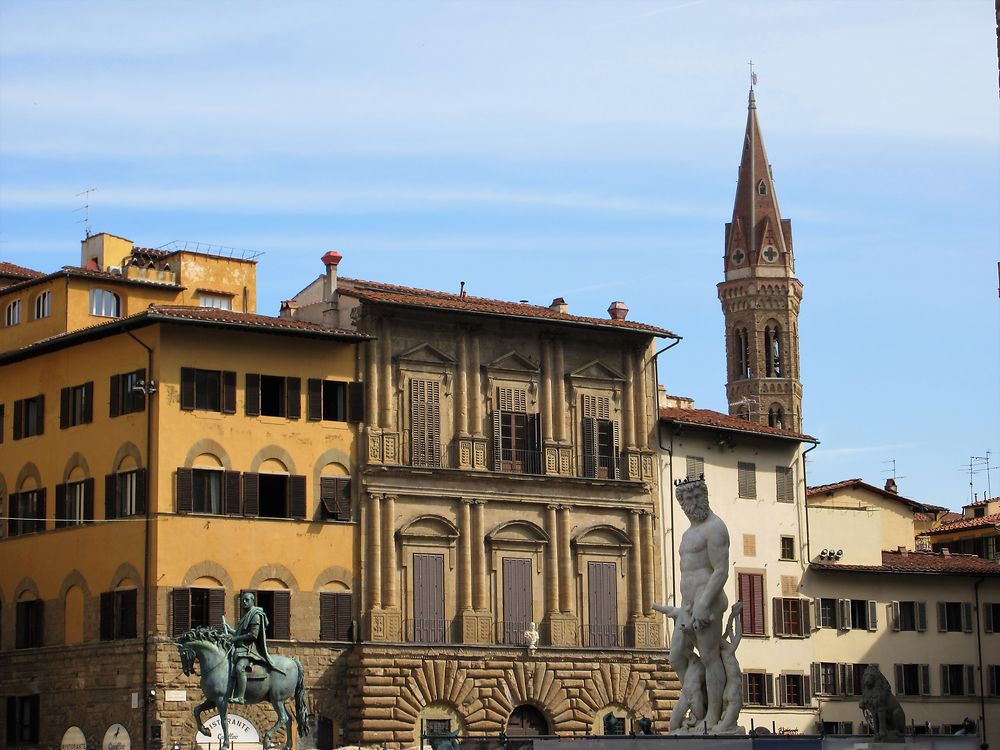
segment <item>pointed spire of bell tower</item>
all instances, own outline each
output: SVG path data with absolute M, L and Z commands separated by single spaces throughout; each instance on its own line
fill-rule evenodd
M 724 281 L 717 286 L 726 322 L 728 376 L 727 391 L 731 414 L 764 424 L 801 431 L 801 386 L 799 375 L 797 318 L 802 295 L 802 285 L 794 276 L 791 223 L 781 217 L 771 167 L 768 161 L 758 117 L 754 86 L 757 77 L 753 75 L 748 98 L 748 111 L 732 217 L 725 234 Z

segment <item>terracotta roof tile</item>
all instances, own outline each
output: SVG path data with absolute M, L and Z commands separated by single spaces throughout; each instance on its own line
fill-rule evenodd
M 166 318 L 258 327 L 294 331 L 306 331 L 330 334 L 338 334 L 360 338 L 368 338 L 353 331 L 297 320 L 207 307 L 152 305 L 148 310 L 138 314 L 154 318 Z
M 841 489 L 854 488 L 862 488 L 891 500 L 898 501 L 912 508 L 916 511 L 928 511 L 933 512 L 947 510 L 943 507 L 919 502 L 885 490 L 876 486 L 868 484 L 858 477 L 833 483 L 807 488 L 806 497 L 810 497 L 834 492 Z
M 936 574 L 1000 576 L 1000 565 L 972 555 L 909 551 L 905 553 L 894 551 L 882 551 L 882 566 L 853 565 L 840 563 L 811 563 L 809 567 L 813 570 L 905 574 Z
M 548 307 L 455 294 L 369 281 L 341 277 L 338 281 L 338 292 L 368 302 L 425 307 L 463 311 L 474 313 L 512 317 L 547 320 L 607 328 L 631 330 L 671 338 L 681 338 L 666 329 L 633 321 L 579 316 L 559 312 Z
M 786 438 L 790 438 L 808 442 L 819 442 L 811 436 L 790 430 L 768 426 L 711 410 L 703 409 L 690 409 L 673 407 L 659 409 L 659 415 L 662 420 L 695 424 L 745 432 L 749 432 Z
M 975 518 L 962 518 L 961 520 L 945 523 L 923 533 L 923 535 L 931 535 L 942 534 L 969 529 L 995 527 L 1000 525 L 1000 512 Z
M 12 278 L 26 279 L 32 279 L 41 277 L 45 275 L 43 272 L 38 271 L 12 263 L 0 261 L 0 276 L 4 276 Z
M 3 293 L 20 290 L 61 276 L 99 279 L 121 284 L 159 287 L 179 290 L 185 287 L 172 282 L 165 282 L 136 278 L 129 278 L 125 276 L 104 271 L 73 266 L 65 266 L 60 270 L 52 273 L 33 276 L 4 288 Z

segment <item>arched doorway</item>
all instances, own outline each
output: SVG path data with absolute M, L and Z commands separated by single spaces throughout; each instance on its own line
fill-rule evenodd
M 510 737 L 521 737 L 547 735 L 551 734 L 548 722 L 543 713 L 533 705 L 523 704 L 514 709 L 507 721 L 506 734 Z

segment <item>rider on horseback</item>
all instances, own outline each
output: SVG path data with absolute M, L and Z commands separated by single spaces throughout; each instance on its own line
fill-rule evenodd
M 244 702 L 248 671 L 252 662 L 262 663 L 270 671 L 280 671 L 273 664 L 267 651 L 266 638 L 267 617 L 263 609 L 255 604 L 255 595 L 251 592 L 244 592 L 241 597 L 242 617 L 235 628 L 230 627 L 223 616 L 223 628 L 234 648 L 229 655 L 232 692 L 229 702 L 240 704 Z

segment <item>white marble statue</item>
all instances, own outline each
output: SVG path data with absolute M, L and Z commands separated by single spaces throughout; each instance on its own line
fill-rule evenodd
M 691 524 L 683 534 L 679 550 L 681 604 L 675 607 L 654 604 L 654 609 L 663 612 L 676 621 L 670 649 L 671 662 L 682 684 L 682 694 L 671 718 L 670 731 L 674 733 L 700 733 L 723 734 L 744 733 L 737 723 L 742 700 L 740 669 L 735 654 L 741 635 L 739 616 L 742 604 L 735 604 L 724 629 L 723 618 L 728 603 L 724 591 L 729 571 L 729 533 L 723 521 L 711 511 L 704 478 L 676 483 L 676 494 L 678 502 Z
M 536 627 L 536 622 L 531 622 L 528 630 L 524 631 L 523 635 L 525 644 L 529 652 L 529 655 L 533 656 L 538 646 L 540 639 L 540 634 Z

